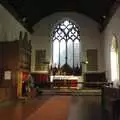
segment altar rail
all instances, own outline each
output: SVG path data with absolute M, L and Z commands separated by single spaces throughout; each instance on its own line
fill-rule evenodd
M 49 89 L 56 88 L 77 88 L 78 89 L 85 88 L 100 89 L 105 85 L 109 85 L 113 83 L 105 82 L 78 82 L 74 80 L 64 80 L 66 81 L 62 80 L 63 81 L 59 80 L 55 80 L 52 82 L 44 82 L 44 81 L 38 84 L 35 85 L 38 86 L 41 88 L 51 88 Z
M 70 88 L 71 87 L 80 89 L 81 88 L 100 88 L 98 89 L 102 88 L 102 86 L 111 84 L 112 83 L 104 82 L 79 82 L 72 80 L 74 81 L 66 81 L 68 80 L 64 81 L 56 81 L 58 80 L 55 81 L 49 84 L 53 85 L 51 86 L 54 87 L 65 87 Z

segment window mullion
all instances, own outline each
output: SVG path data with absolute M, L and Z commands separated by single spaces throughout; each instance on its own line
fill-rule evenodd
M 60 42 L 62 41 L 59 41 L 59 63 L 58 67 L 60 67 Z
M 65 37 L 66 49 L 66 53 L 65 62 L 67 65 L 67 57 L 68 59 L 67 50 L 68 52 L 67 48 L 68 50 L 67 45 L 67 40 L 68 42 L 67 38 L 67 34 Z
M 74 40 L 73 42 L 73 69 L 74 67 Z

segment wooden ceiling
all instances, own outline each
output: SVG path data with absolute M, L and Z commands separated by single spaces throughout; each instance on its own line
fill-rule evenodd
M 111 9 L 115 8 L 114 6 L 117 1 L 118 3 L 118 0 L 55 0 L 57 1 L 53 0 L 1 0 L 2 5 L 8 9 L 11 13 L 25 25 L 30 29 L 31 28 L 42 19 L 47 16 L 56 12 L 65 11 L 73 11 L 79 13 L 85 14 L 93 19 L 99 23 L 101 27 L 102 28 L 105 23 L 106 20 L 107 22 L 109 17 L 110 19 Z M 113 14 L 113 11 L 112 12 Z

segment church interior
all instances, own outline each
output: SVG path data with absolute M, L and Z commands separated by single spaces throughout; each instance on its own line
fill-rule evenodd
M 0 119 L 5 120 L 40 120 L 84 120 L 120 120 L 120 63 L 120 26 L 120 0 L 67 0 L 48 1 L 36 0 L 0 0 L 0 74 Z

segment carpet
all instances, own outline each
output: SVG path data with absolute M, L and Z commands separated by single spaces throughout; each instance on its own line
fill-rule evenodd
M 67 120 L 68 118 L 69 111 L 71 102 L 71 97 L 69 96 L 55 96 L 53 97 L 42 106 L 35 112 L 26 119 L 27 120 Z

